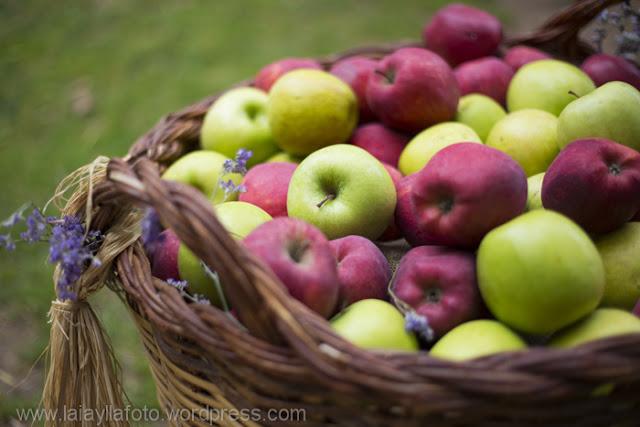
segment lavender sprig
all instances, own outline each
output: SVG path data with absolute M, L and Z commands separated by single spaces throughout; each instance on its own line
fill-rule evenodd
M 224 164 L 213 193 L 212 199 L 215 199 L 216 193 L 221 188 L 224 192 L 224 197 L 223 201 L 226 201 L 232 194 L 246 192 L 246 186 L 242 184 L 235 185 L 232 179 L 224 180 L 223 177 L 228 174 L 239 174 L 245 176 L 248 170 L 247 164 L 249 160 L 253 155 L 252 151 L 244 149 L 239 149 L 234 159 L 229 159 L 225 160 Z
M 160 235 L 163 230 L 163 228 L 157 213 L 154 208 L 147 208 L 147 209 L 141 223 L 141 237 L 144 247 L 148 254 L 152 254 L 160 240 Z
M 413 311 L 410 311 L 405 314 L 405 330 L 409 332 L 413 332 L 419 336 L 425 341 L 430 342 L 434 339 L 434 333 L 432 329 L 429 325 L 428 319 L 424 316 L 420 315 Z

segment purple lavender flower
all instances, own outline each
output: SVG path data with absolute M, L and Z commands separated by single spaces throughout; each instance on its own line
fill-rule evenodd
M 147 208 L 145 215 L 141 223 L 142 231 L 141 238 L 146 251 L 150 254 L 152 254 L 158 242 L 162 230 L 162 226 L 157 212 L 152 208 Z
M 5 235 L 0 235 L 0 247 L 4 247 L 7 251 L 11 251 L 15 250 L 15 243 L 12 239 L 10 234 L 3 234 Z
M 225 195 L 225 199 L 229 197 L 231 194 L 238 193 L 242 193 L 247 191 L 245 186 L 244 184 L 240 184 L 236 186 L 234 182 L 231 180 L 226 180 L 228 181 L 221 180 L 219 185 L 224 191 Z
M 420 336 L 423 339 L 428 342 L 432 341 L 434 339 L 434 335 L 433 331 L 429 325 L 428 320 L 424 315 L 420 315 L 413 311 L 410 311 L 405 314 L 405 330 L 409 332 L 413 332 Z
M 94 231 L 88 234 L 85 240 L 85 228 L 77 217 L 69 216 L 65 216 L 62 220 L 57 222 L 52 230 L 50 239 L 49 260 L 52 263 L 59 263 L 61 270 L 61 274 L 57 284 L 57 291 L 58 297 L 62 300 L 75 300 L 76 295 L 73 289 L 73 285 L 80 277 L 87 267 L 88 263 L 95 265 L 99 263 L 94 256 L 93 252 L 99 244 L 101 240 L 101 235 Z
M 194 301 L 198 304 L 209 305 L 211 305 L 210 301 L 203 295 L 201 294 L 194 294 L 193 297 Z
M 244 149 L 239 149 L 236 153 L 235 159 L 231 160 L 231 159 L 225 161 L 223 165 L 223 170 L 225 174 L 231 173 L 235 173 L 243 175 L 247 174 L 247 164 L 248 160 L 252 157 L 252 151 Z
M 184 292 L 188 285 L 188 282 L 185 280 L 178 280 L 171 278 L 167 279 L 167 283 L 182 292 L 183 290 Z
M 48 227 L 47 219 L 43 215 L 38 208 L 34 208 L 31 214 L 26 218 L 26 222 L 27 230 L 20 234 L 21 239 L 28 243 L 32 243 L 41 241 L 47 231 Z

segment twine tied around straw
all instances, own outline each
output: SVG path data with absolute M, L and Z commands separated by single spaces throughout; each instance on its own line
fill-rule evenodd
M 45 426 L 92 426 L 97 424 L 97 414 L 113 413 L 124 408 L 126 397 L 122 386 L 120 370 L 109 339 L 96 314 L 88 302 L 88 297 L 108 284 L 115 289 L 116 280 L 113 274 L 112 264 L 120 253 L 139 238 L 142 213 L 128 206 L 118 206 L 98 218 L 97 210 L 92 203 L 94 187 L 105 180 L 109 158 L 99 157 L 92 163 L 82 167 L 63 180 L 58 187 L 52 201 L 60 208 L 62 215 L 74 215 L 83 219 L 87 231 L 93 224 L 104 233 L 104 239 L 96 255 L 101 262 L 99 266 L 90 266 L 73 286 L 78 300 L 53 300 L 49 313 L 51 328 L 48 349 L 46 377 L 42 398 L 43 407 L 51 417 L 45 422 Z M 117 427 L 128 426 L 128 422 L 120 417 L 103 418 L 101 425 Z M 61 271 L 57 267 L 54 273 L 54 284 L 58 281 Z M 72 191 L 70 199 L 65 199 L 65 195 Z M 68 417 L 72 410 L 75 416 Z M 88 411 L 92 411 L 91 416 L 86 416 Z

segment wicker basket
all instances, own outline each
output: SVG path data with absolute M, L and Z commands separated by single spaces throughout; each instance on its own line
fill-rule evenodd
M 306 425 L 392 426 L 640 426 L 640 333 L 601 340 L 569 350 L 534 348 L 526 352 L 500 354 L 458 364 L 432 358 L 426 353 L 369 352 L 355 347 L 334 334 L 326 321 L 289 296 L 276 277 L 229 236 L 215 217 L 209 202 L 193 188 L 159 179 L 162 171 L 174 160 L 197 146 L 203 117 L 215 95 L 163 119 L 136 143 L 124 159 L 111 159 L 103 174 L 92 179 L 95 185 L 83 186 L 71 201 L 91 201 L 92 225 L 108 233 L 122 232 L 125 213 L 146 205 L 154 208 L 165 225 L 173 229 L 186 245 L 218 273 L 226 294 L 244 327 L 213 306 L 187 303 L 173 287 L 151 276 L 150 264 L 140 241 L 129 235 L 112 259 L 113 286 L 129 307 L 143 341 L 157 387 L 158 398 L 164 409 L 210 408 L 215 416 L 172 421 L 177 425 L 294 425 L 300 421 L 272 420 L 273 410 L 291 408 L 303 410 Z M 578 41 L 578 32 L 604 8 L 618 2 L 614 0 L 590 0 L 578 2 L 555 17 L 532 36 L 510 39 L 508 44 L 527 43 L 576 60 L 589 53 L 588 47 Z M 358 49 L 323 60 L 326 66 L 345 56 L 364 53 L 378 58 L 398 45 Z M 234 416 L 233 410 L 260 409 L 252 416 Z M 611 382 L 616 386 L 608 392 L 594 393 L 594 389 Z M 59 406 L 55 393 L 48 406 Z M 100 286 L 94 287 L 80 297 L 84 298 Z

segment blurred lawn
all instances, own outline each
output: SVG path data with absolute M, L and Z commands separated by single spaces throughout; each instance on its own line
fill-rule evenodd
M 0 77 L 0 220 L 27 200 L 43 205 L 61 177 L 99 155 L 123 155 L 132 142 L 167 112 L 173 111 L 254 74 L 261 66 L 282 56 L 323 55 L 362 44 L 418 37 L 425 19 L 446 1 L 404 0 L 260 0 L 195 1 L 39 0 L 5 0 L 0 3 Z M 24 377 L 47 343 L 46 313 L 52 297 L 51 268 L 46 262 L 46 247 L 23 247 L 13 254 L 0 253 L 0 424 L 5 424 L 19 406 L 32 407 L 38 402 L 42 381 L 42 362 L 22 386 L 11 388 Z M 127 391 L 135 405 L 155 405 L 155 394 L 137 336 L 123 307 L 115 297 L 104 291 L 96 300 L 96 311 L 102 316 L 124 367 Z M 494 12 L 505 19 L 493 1 L 470 1 Z

